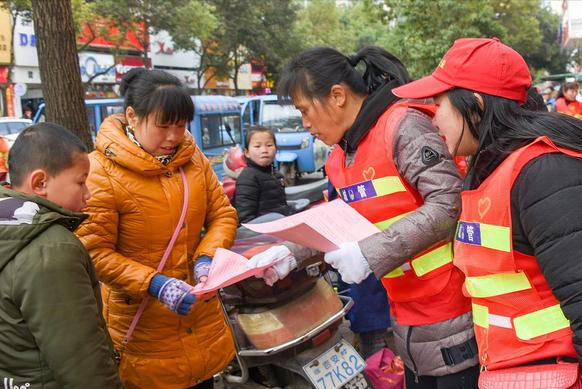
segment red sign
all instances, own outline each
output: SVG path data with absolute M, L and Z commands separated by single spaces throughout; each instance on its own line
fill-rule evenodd
M 88 44 L 93 47 L 118 48 L 127 50 L 144 51 L 144 45 L 141 43 L 145 42 L 146 49 L 149 44 L 149 35 L 145 30 L 145 24 L 142 22 L 128 27 L 124 37 L 114 22 L 103 19 L 101 19 L 89 24 L 82 25 L 82 30 L 77 38 L 77 43 L 82 44 Z
M 148 63 L 145 63 L 143 57 L 129 56 L 122 56 L 117 58 L 116 63 L 116 81 L 121 81 L 122 77 L 133 68 L 137 67 L 141 67 L 150 68 L 150 62 L 148 59 Z
M 0 84 L 4 84 L 8 83 L 8 67 L 6 66 L 0 66 Z

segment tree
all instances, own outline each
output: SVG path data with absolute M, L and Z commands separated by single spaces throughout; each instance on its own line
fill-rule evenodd
M 464 1 L 446 0 L 435 0 L 428 2 L 417 0 L 384 0 L 389 10 L 390 23 L 394 25 L 387 37 L 380 44 L 386 48 L 402 60 L 414 78 L 426 75 L 434 69 L 442 56 L 456 39 L 463 37 L 488 37 L 497 36 L 503 40 L 507 34 L 507 30 L 499 21 L 492 6 L 488 1 L 478 2 L 471 0 Z
M 540 15 L 541 0 L 435 0 L 428 2 L 417 0 L 385 0 L 385 4 L 388 8 L 390 22 L 395 26 L 384 41 L 384 45 L 389 48 L 402 59 L 414 77 L 419 77 L 431 72 L 442 56 L 455 40 L 462 37 L 497 37 L 524 56 L 534 52 L 542 45 L 541 19 L 548 15 Z
M 557 38 L 557 33 L 560 23 L 560 18 L 546 7 L 540 7 L 536 16 L 540 26 L 542 37 L 540 44 L 536 49 L 528 53 L 524 53 L 524 57 L 527 63 L 538 73 L 547 73 L 551 74 L 564 73 L 572 58 L 572 50 L 563 49 L 560 45 Z
M 373 0 L 365 0 L 357 2 L 353 7 L 347 9 L 344 18 L 347 18 L 348 24 L 347 34 L 354 37 L 354 47 L 350 48 L 355 52 L 366 46 L 376 45 L 380 42 L 387 40 L 389 32 L 389 24 L 388 13 L 381 4 Z
M 71 0 L 32 0 L 34 25 L 37 38 L 37 48 L 43 93 L 45 99 L 47 120 L 60 124 L 74 133 L 92 150 L 93 145 L 85 110 L 84 98 L 76 46 L 76 39 L 71 4 Z
M 348 20 L 344 15 L 344 11 L 336 6 L 335 0 L 312 0 L 306 7 L 299 11 L 296 27 L 297 38 L 302 42 L 303 48 L 308 48 L 324 46 L 334 47 L 342 52 L 351 52 L 355 46 L 355 37 L 345 32 L 348 26 Z
M 537 16 L 541 7 L 541 0 L 485 0 L 492 8 L 495 12 L 496 18 L 499 22 L 506 30 L 506 35 L 504 38 L 504 43 L 510 46 L 523 55 L 534 51 L 541 45 L 542 35 L 540 29 L 540 23 Z
M 138 40 L 141 47 L 135 50 L 140 50 L 146 63 L 148 59 L 148 53 L 149 35 L 168 28 L 172 21 L 179 13 L 179 9 L 185 2 L 181 0 L 94 0 L 91 10 L 92 9 L 106 27 L 101 33 L 107 34 L 112 29 L 109 27 L 116 27 L 119 32 L 117 37 L 112 37 L 123 40 L 130 31 L 134 33 Z M 193 19 L 190 23 L 195 23 Z
M 249 63 L 253 60 L 269 66 L 273 69 L 278 69 L 282 64 L 283 59 L 289 58 L 290 54 L 298 51 L 298 41 L 293 35 L 293 30 L 288 28 L 294 21 L 297 9 L 296 4 L 291 0 L 263 0 L 259 2 L 250 2 L 246 0 L 210 0 L 215 7 L 218 26 L 215 36 L 220 51 L 215 54 L 223 56 L 229 78 L 233 80 L 236 94 L 239 94 L 238 81 L 238 76 L 241 66 Z
M 225 61 L 215 54 L 219 51 L 215 37 L 217 33 L 218 25 L 214 7 L 205 0 L 187 0 L 176 9 L 176 16 L 170 22 L 167 28 L 168 33 L 171 34 L 175 49 L 191 50 L 197 54 L 198 59 L 195 64 L 192 64 L 197 78 L 197 93 L 202 93 L 208 82 L 218 74 L 226 74 L 225 67 Z

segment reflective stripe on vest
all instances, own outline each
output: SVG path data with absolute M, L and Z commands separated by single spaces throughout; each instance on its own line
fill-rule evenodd
M 480 246 L 500 251 L 509 252 L 511 251 L 511 232 L 509 227 L 473 222 L 469 222 L 459 221 L 455 238 L 458 241 L 467 244 Z
M 405 187 L 397 176 L 385 176 L 386 177 L 361 182 L 340 188 L 338 188 L 338 192 L 343 200 L 348 203 L 364 200 L 377 197 L 384 196 L 399 192 L 407 192 Z
M 388 278 L 393 278 L 403 276 L 405 271 L 410 270 L 411 266 L 417 276 L 420 277 L 449 263 L 453 260 L 451 245 L 450 242 L 442 246 L 438 247 L 431 251 L 412 260 L 408 266 L 408 262 L 402 266 L 395 269 L 383 277 Z
M 465 287 L 469 295 L 474 298 L 484 298 L 496 296 L 524 290 L 530 289 L 531 285 L 525 273 L 521 272 L 515 273 L 501 273 L 490 275 L 482 276 L 466 277 L 465 282 Z
M 490 314 L 487 307 L 473 303 L 473 320 L 475 324 L 481 327 L 486 328 L 493 326 L 511 329 L 514 328 L 517 337 L 523 340 L 528 340 L 536 337 L 554 332 L 569 327 L 570 323 L 564 314 L 559 304 L 527 314 L 515 317 L 512 322 L 511 317 L 492 314 Z

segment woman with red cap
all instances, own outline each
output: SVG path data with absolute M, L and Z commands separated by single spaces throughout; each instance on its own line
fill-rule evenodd
M 472 156 L 462 195 L 462 211 L 455 235 L 454 262 L 466 275 L 463 292 L 472 298 L 473 317 L 482 371 L 479 384 L 481 388 L 580 388 L 579 367 L 582 349 L 582 202 L 582 122 L 567 116 L 524 108 L 531 79 L 527 64 L 517 52 L 495 39 L 458 39 L 449 50 L 432 75 L 395 89 L 393 94 L 405 98 L 434 98 L 438 109 L 433 121 L 453 155 Z

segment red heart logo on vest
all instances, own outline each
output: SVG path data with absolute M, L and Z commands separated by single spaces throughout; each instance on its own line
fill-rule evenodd
M 372 167 L 370 167 L 368 168 L 362 172 L 363 176 L 365 180 L 373 180 L 375 176 L 375 169 Z
M 478 200 L 478 213 L 482 220 L 485 215 L 486 215 L 489 210 L 491 206 L 491 200 L 489 197 L 485 197 Z

